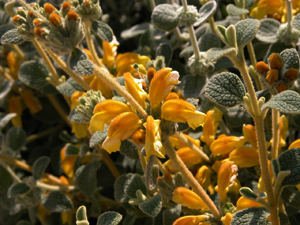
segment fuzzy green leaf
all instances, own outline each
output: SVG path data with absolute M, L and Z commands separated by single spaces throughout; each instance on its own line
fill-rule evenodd
M 81 114 L 74 109 L 70 112 L 69 119 L 69 120 L 77 123 L 84 123 L 86 122 L 83 118 L 82 114 Z
M 249 13 L 249 10 L 241 8 L 238 7 L 232 4 L 228 4 L 226 7 L 226 9 L 229 15 L 232 16 L 238 16 L 244 14 Z
M 143 22 L 145 23 L 138 24 L 128 29 L 121 32 L 121 36 L 124 40 L 132 38 L 138 35 L 142 34 L 147 30 L 150 28 L 151 24 L 148 22 Z
M 268 107 L 271 108 L 272 108 L 284 113 L 300 113 L 300 97 L 298 93 L 294 91 L 288 90 L 287 90 L 276 95 L 272 98 L 266 103 L 262 106 L 262 110 L 263 110 Z
M 66 146 L 65 156 L 66 155 L 71 155 L 75 156 L 73 155 L 78 155 L 80 150 L 79 148 L 74 145 L 68 143 Z
M 258 207 L 252 207 L 254 208 L 250 208 L 243 210 L 239 211 L 236 213 L 234 215 L 231 221 L 231 225 L 252 224 L 261 225 L 267 225 L 268 223 L 267 217 L 269 216 L 269 212 L 266 208 Z
M 295 208 L 300 209 L 300 203 L 299 205 L 300 199 L 300 192 L 297 188 L 290 186 L 286 187 L 284 187 L 282 192 L 281 195 L 281 199 L 286 203 Z
M 187 75 L 183 77 L 180 86 L 180 88 L 184 97 L 189 98 L 195 98 L 199 97 L 202 91 L 202 90 L 206 83 L 206 76 L 199 76 Z
M 9 92 L 10 91 L 13 84 L 13 83 L 6 79 L 1 79 L 0 82 L 0 99 L 4 99 L 5 97 Z
M 69 59 L 69 64 L 71 68 L 74 72 L 83 76 L 88 76 L 93 74 L 94 70 L 94 65 L 88 58 L 85 52 L 77 48 L 75 49 L 74 49 Z
M 217 30 L 218 28 L 218 30 L 221 35 L 220 39 L 225 43 L 227 42 L 226 33 L 226 28 L 225 27 L 221 25 L 217 25 L 216 28 Z
M 16 113 L 11 113 L 4 115 L 0 114 L 0 133 L 4 127 L 9 123 L 12 118 L 16 116 Z
M 256 38 L 261 41 L 267 43 L 275 43 L 277 40 L 277 31 L 279 30 L 280 24 L 280 22 L 276 21 L 278 20 L 267 18 L 260 20 L 260 25 L 256 35 Z
M 291 172 L 291 174 L 286 177 L 285 178 L 282 183 L 283 187 L 285 185 L 298 185 L 300 182 L 300 148 L 296 148 L 285 151 L 281 154 L 280 155 L 278 159 L 279 160 L 280 168 L 281 171 L 290 170 Z
M 163 224 L 166 225 L 173 225 L 174 221 L 180 217 L 181 211 L 181 205 L 179 204 L 175 205 L 174 207 L 168 208 L 167 209 L 163 211 Z
M 202 35 L 200 39 L 200 43 L 199 45 L 200 51 L 207 51 L 212 48 L 220 48 L 221 46 L 221 42 L 219 38 L 216 34 L 212 33 L 206 33 Z
M 98 168 L 99 170 L 100 164 L 100 163 L 95 161 L 88 164 L 80 166 L 76 171 L 75 173 L 76 183 L 79 189 L 82 193 L 83 195 L 88 196 L 92 196 L 94 193 L 97 187 L 97 181 L 96 177 Z
M 61 212 L 68 211 L 72 209 L 73 209 L 73 204 L 69 197 L 63 193 L 62 192 L 54 191 L 53 191 L 43 199 L 42 200 L 42 204 L 45 208 L 51 212 Z
M 7 171 L 8 170 L 4 169 L 1 165 L 0 167 L 0 181 L 1 179 L 0 186 L 0 193 L 1 193 L 7 190 L 7 189 L 10 185 L 12 181 L 12 179 L 10 175 Z
M 179 22 L 178 16 L 176 11 L 177 9 L 178 8 L 174 6 L 169 4 L 158 4 L 154 9 L 151 16 L 152 22 L 158 29 L 165 31 L 170 31 L 174 30 L 177 26 Z
M 245 94 L 245 89 L 243 84 L 238 76 L 232 73 L 228 72 L 224 72 L 214 76 L 209 82 L 206 87 L 206 94 L 210 100 L 211 99 L 214 102 L 223 106 L 228 107 L 232 107 L 239 104 L 243 101 L 243 97 Z
M 255 201 L 258 196 L 249 188 L 247 187 L 242 187 L 239 191 L 241 195 L 248 199 Z
M 86 208 L 83 204 L 83 206 L 81 206 L 77 209 L 76 214 L 76 220 L 79 221 L 87 221 L 87 215 Z
M 132 159 L 136 159 L 135 160 L 139 159 L 138 153 L 138 149 L 137 149 L 136 145 L 127 140 L 125 140 L 121 142 L 120 151 L 121 154 L 126 156 Z
M 25 84 L 35 89 L 39 89 L 45 86 L 50 83 L 46 80 L 47 76 L 48 78 L 49 72 L 46 66 L 43 64 L 39 62 L 35 61 L 27 61 L 21 65 L 19 72 L 19 79 Z
M 72 94 L 77 91 L 84 91 L 84 90 L 73 78 L 69 78 L 67 81 L 61 84 L 56 87 L 60 93 L 68 97 L 72 97 Z
M 125 193 L 124 188 L 126 181 L 133 175 L 131 174 L 126 174 L 122 175 L 115 181 L 114 186 L 114 197 L 116 201 L 123 203 L 128 202 L 129 199 Z
M 25 144 L 26 142 L 26 134 L 24 130 L 22 128 L 18 127 L 11 127 L 8 131 L 5 136 L 5 146 L 7 150 L 14 151 L 20 151 Z
M 94 21 L 92 24 L 92 29 L 98 37 L 104 41 L 109 42 L 111 42 L 113 39 L 113 32 L 111 28 L 107 24 L 100 21 Z
M 162 43 L 157 47 L 156 52 L 156 56 L 164 56 L 166 65 L 169 65 L 171 61 L 173 54 L 173 49 L 170 43 L 164 42 L 166 43 Z
M 37 180 L 41 179 L 42 176 L 45 170 L 49 164 L 50 162 L 50 158 L 46 156 L 43 156 L 39 158 L 34 162 L 33 167 L 33 176 L 35 180 Z
M 252 7 L 256 1 L 257 0 L 245 0 L 245 8 L 249 9 L 252 8 Z
M 216 61 L 225 56 L 232 55 L 233 55 L 233 56 L 237 54 L 237 52 L 235 48 L 231 47 L 229 48 L 212 48 L 208 50 L 206 54 L 206 58 L 211 61 Z
M 300 14 L 298 14 L 293 18 L 292 23 L 293 28 L 294 28 L 300 31 Z
M 97 225 L 115 225 L 119 224 L 119 223 L 122 219 L 122 215 L 118 213 L 113 211 L 109 211 L 104 213 L 99 216 L 97 221 Z
M 160 212 L 162 208 L 162 198 L 161 194 L 157 194 L 150 199 L 145 201 L 140 204 L 139 203 L 139 208 L 146 214 L 149 216 L 154 217 L 156 217 Z
M 293 68 L 299 70 L 300 63 L 299 62 L 299 56 L 296 50 L 297 49 L 291 48 L 290 49 L 286 49 L 280 53 L 280 55 L 282 58 L 283 66 L 281 70 L 281 76 L 285 76 L 283 75 L 291 68 Z
M 8 190 L 7 192 L 7 196 L 10 198 L 15 196 L 18 195 L 24 194 L 31 189 L 29 187 L 26 183 L 20 182 L 22 183 L 16 183 L 11 186 Z
M 143 178 L 139 175 L 137 174 L 135 174 L 133 175 L 127 179 L 124 185 L 124 191 L 127 196 L 131 198 L 136 198 L 136 192 L 137 190 L 141 190 L 143 194 L 147 194 L 146 186 L 145 186 Z
M 98 144 L 102 143 L 105 139 L 107 136 L 108 126 L 106 126 L 103 131 L 96 131 L 92 136 L 89 142 L 90 147 L 94 147 Z
M 260 24 L 259 20 L 255 19 L 244 19 L 246 20 L 239 21 L 239 22 L 235 24 L 237 41 L 238 46 L 242 46 L 247 44 L 248 43 L 254 38 L 256 34 Z
M 6 44 L 20 44 L 25 41 L 22 36 L 18 33 L 17 29 L 12 29 L 14 30 L 11 30 L 7 32 L 2 36 L 1 40 L 1 44 L 5 45 Z
M 192 25 L 194 26 L 198 26 L 200 25 L 209 19 L 215 12 L 217 7 L 217 3 L 214 1 L 209 1 L 203 5 L 199 10 L 199 19 Z

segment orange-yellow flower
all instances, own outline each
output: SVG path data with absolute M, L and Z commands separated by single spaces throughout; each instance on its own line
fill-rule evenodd
M 237 171 L 238 169 L 234 162 L 230 161 L 225 161 L 221 166 L 218 173 L 218 184 L 216 188 L 216 190 L 219 194 L 220 198 L 220 200 L 222 203 L 226 202 L 227 197 L 227 193 L 230 186 L 233 185 L 237 175 Z
M 87 82 L 87 81 L 84 76 L 84 79 L 89 85 L 92 89 L 100 91 L 103 96 L 107 99 L 113 97 L 112 90 L 108 84 L 103 79 L 98 77 L 94 75 L 91 75 L 91 79 L 92 78 L 90 82 Z
M 289 150 L 295 148 L 300 148 L 300 139 L 298 139 L 296 140 L 290 144 L 289 149 L 288 147 Z
M 193 105 L 181 99 L 173 99 L 165 102 L 164 103 L 161 108 L 161 118 L 167 120 L 169 120 L 175 122 L 181 122 L 185 123 L 187 122 L 189 126 L 193 129 L 195 129 L 203 124 L 205 120 L 206 116 L 206 114 L 196 111 L 196 107 Z
M 110 123 L 113 118 L 124 112 L 130 112 L 131 110 L 129 106 L 122 102 L 115 100 L 109 99 L 111 100 L 107 100 L 99 102 L 95 107 L 93 112 L 94 114 L 92 117 L 90 121 L 90 125 L 89 129 L 93 132 L 97 131 L 101 131 L 104 129 L 104 125 Z
M 159 126 L 160 124 L 160 120 L 154 120 L 152 116 L 148 116 L 147 118 L 146 127 L 146 138 L 145 142 L 146 160 L 148 161 L 151 155 L 154 155 L 161 158 L 165 158 L 165 151 L 162 145 L 161 140 L 161 131 Z
M 206 115 L 205 121 L 203 125 L 203 132 L 201 137 L 201 141 L 205 142 L 209 147 L 211 144 L 215 139 L 216 134 L 218 125 L 221 120 L 222 122 L 222 115 L 223 115 L 222 111 L 215 107 L 214 108 L 213 110 L 210 110 L 206 113 L 207 117 Z
M 204 165 L 200 167 L 197 172 L 195 176 L 195 177 L 197 180 L 205 190 L 208 189 L 208 188 L 211 184 L 211 175 L 213 171 L 208 167 L 205 165 Z
M 42 107 L 38 99 L 35 97 L 30 89 L 26 89 L 21 92 L 21 97 L 22 97 L 25 104 L 29 109 L 31 114 L 35 114 L 42 110 Z
M 125 84 L 126 89 L 139 104 L 140 105 L 145 109 L 146 107 L 146 103 L 145 101 L 148 96 L 146 92 L 143 90 L 142 86 L 143 80 L 141 79 L 134 79 L 130 73 L 128 72 L 124 74 Z
M 141 65 L 144 68 L 146 68 L 146 63 L 151 59 L 147 56 L 142 56 L 136 53 L 132 53 L 130 52 L 128 53 L 118 54 L 116 59 L 115 66 L 116 69 L 118 73 L 117 72 L 117 77 L 120 76 L 122 76 L 125 72 L 129 72 L 134 71 L 136 70 L 133 68 L 134 63 L 135 64 Z M 146 69 L 144 69 L 144 70 L 146 74 Z
M 112 69 L 113 67 L 114 61 L 115 63 L 115 58 L 117 54 L 117 48 L 119 44 L 116 40 L 114 40 L 111 42 L 102 41 L 103 56 L 102 61 L 109 69 Z
M 248 199 L 243 196 L 241 196 L 238 200 L 236 204 L 237 210 L 238 211 L 253 207 L 263 207 L 263 205 L 255 201 Z
M 156 72 L 152 80 L 151 81 L 149 89 L 149 100 L 151 103 L 152 108 L 157 108 L 164 99 L 172 90 L 175 86 L 175 85 L 180 83 L 179 80 L 179 76 L 178 72 L 174 71 L 173 72 L 171 68 L 164 68 Z
M 196 193 L 189 189 L 184 187 L 177 187 L 173 193 L 172 201 L 187 207 L 191 209 L 206 210 L 209 208 L 204 203 L 202 200 Z
M 221 218 L 221 222 L 222 221 L 224 225 L 230 225 L 231 223 L 231 219 L 232 221 L 233 214 L 229 212 L 227 212 L 226 215 Z
M 255 126 L 248 124 L 249 125 L 244 125 L 243 128 L 243 133 L 245 142 L 249 142 L 253 148 L 254 147 L 257 148 L 257 140 L 256 135 Z
M 16 53 L 12 51 L 7 55 L 7 61 L 10 71 L 10 73 L 9 73 L 15 80 L 18 79 L 18 74 L 21 62 L 19 57 L 18 57 L 17 53 Z
M 77 138 L 83 138 L 87 136 L 87 129 L 88 125 L 84 123 L 79 123 L 72 121 L 71 120 L 72 128 L 72 133 L 74 133 L 75 134 Z
M 11 119 L 13 125 L 16 126 L 22 127 L 22 120 L 21 118 L 23 109 L 21 99 L 19 96 L 14 96 L 10 98 L 9 103 L 9 112 L 12 113 L 16 113 L 16 116 Z
M 178 139 L 176 135 L 173 135 L 169 137 L 170 140 L 173 147 L 175 147 L 177 149 L 184 148 L 182 147 L 187 147 L 187 145 L 182 142 Z M 184 134 L 181 135 L 183 135 L 187 138 L 189 142 L 191 142 L 199 148 L 200 148 L 200 141 L 196 139 L 194 139 L 188 135 Z
M 177 152 L 178 155 L 188 168 L 190 168 L 193 166 L 202 162 L 202 157 L 197 152 L 193 150 L 188 147 L 184 147 L 177 150 Z M 176 172 L 178 170 L 178 166 L 175 164 L 170 160 L 169 160 L 164 164 L 168 169 L 168 170 L 172 172 Z
M 284 5 L 284 1 L 282 0 L 275 0 L 277 1 L 271 0 L 259 0 L 254 8 L 253 7 L 250 13 L 250 16 L 258 19 L 262 19 L 263 18 L 267 15 L 278 15 L 282 13 Z
M 63 172 L 70 178 L 73 178 L 74 176 L 74 166 L 76 161 L 78 157 L 78 155 L 67 155 L 65 154 L 67 147 L 66 149 L 66 146 L 62 148 L 60 152 L 60 159 Z
M 241 138 L 233 136 L 220 135 L 215 141 L 213 141 L 210 147 L 212 152 L 214 156 L 216 156 L 220 154 L 227 154 L 239 147 L 243 146 L 244 142 L 245 141 Z
M 258 151 L 256 148 L 247 146 L 242 146 L 232 151 L 229 156 L 229 160 L 232 161 L 241 168 L 250 167 L 254 166 L 259 165 L 259 158 Z
M 141 125 L 141 122 L 139 118 L 135 113 L 131 112 L 124 112 L 113 119 L 108 129 L 107 137 L 103 143 L 102 146 L 106 151 L 110 153 L 118 151 L 120 149 L 121 141 L 126 139 L 132 135 Z
M 173 224 L 174 225 L 202 225 L 209 224 L 211 223 L 207 223 L 203 222 L 206 221 L 210 218 L 206 215 L 198 215 L 196 216 L 192 215 L 190 216 L 184 216 L 177 219 Z

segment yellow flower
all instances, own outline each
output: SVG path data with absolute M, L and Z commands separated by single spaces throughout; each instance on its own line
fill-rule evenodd
M 117 48 L 119 44 L 116 40 L 114 40 L 111 42 L 102 41 L 103 56 L 102 61 L 109 69 L 112 69 L 113 67 L 114 61 L 115 63 L 115 58 L 117 54 Z
M 290 144 L 289 148 L 287 149 L 289 150 L 295 148 L 300 148 L 300 139 L 298 139 L 296 140 Z
M 75 163 L 78 158 L 78 155 L 67 155 L 65 154 L 67 147 L 66 149 L 66 146 L 62 148 L 60 152 L 60 159 L 63 172 L 70 178 L 73 178 L 74 176 L 74 167 Z
M 188 168 L 190 168 L 193 166 L 202 162 L 202 158 L 196 151 L 192 150 L 188 147 L 184 147 L 177 150 L 177 153 L 178 155 Z M 175 164 L 170 160 L 169 160 L 164 164 L 168 169 L 168 170 L 172 172 L 176 172 L 178 170 L 178 166 Z
M 284 5 L 284 1 L 282 0 L 259 0 L 255 6 L 252 10 L 251 9 L 250 16 L 258 19 L 262 19 L 263 18 L 267 15 L 280 15 L 283 11 Z
M 243 128 L 243 133 L 245 141 L 245 142 L 249 142 L 253 148 L 254 147 L 257 148 L 257 140 L 256 135 L 255 126 L 248 124 L 249 125 L 244 125 Z
M 159 126 L 160 124 L 160 120 L 154 120 L 152 116 L 148 116 L 145 128 L 146 126 L 146 138 L 145 142 L 146 160 L 148 161 L 151 155 L 156 155 L 156 156 L 161 158 L 165 158 L 165 151 L 162 145 L 161 140 L 161 131 Z
M 173 147 L 176 147 L 174 148 L 178 149 L 185 147 L 189 147 L 188 146 L 179 140 L 176 135 L 173 135 L 169 137 L 170 140 Z M 182 134 L 189 140 L 187 141 L 191 142 L 199 148 L 200 148 L 200 141 L 196 139 L 194 139 L 188 135 L 187 135 L 183 133 Z
M 93 112 L 94 114 L 91 119 L 89 129 L 93 132 L 98 131 L 102 131 L 104 128 L 104 124 L 107 124 L 111 122 L 111 120 L 120 114 L 124 112 L 130 112 L 131 110 L 129 106 L 122 102 L 115 100 L 110 100 L 107 100 L 99 102 L 95 107 Z
M 219 194 L 220 198 L 220 200 L 222 203 L 226 202 L 227 197 L 227 193 L 230 186 L 233 185 L 237 175 L 237 171 L 238 169 L 234 162 L 230 161 L 225 161 L 221 166 L 218 172 L 218 184 L 216 188 L 216 190 Z
M 10 74 L 16 81 L 18 78 L 18 74 L 21 62 L 19 57 L 18 56 L 16 52 L 12 51 L 8 53 L 7 57 L 7 61 L 10 71 L 9 75 Z
M 21 97 L 22 97 L 25 104 L 29 109 L 31 114 L 35 114 L 42 110 L 42 107 L 39 101 L 33 94 L 31 90 L 27 89 L 26 89 L 21 92 Z
M 211 184 L 211 175 L 213 171 L 208 167 L 205 165 L 204 165 L 200 167 L 197 172 L 195 176 L 195 177 L 199 183 L 200 183 L 203 188 L 203 189 L 207 190 L 208 188 Z
M 256 148 L 247 146 L 242 146 L 232 151 L 229 156 L 229 160 L 232 161 L 241 168 L 250 167 L 254 166 L 259 165 L 259 158 L 258 151 Z
M 196 193 L 189 189 L 184 187 L 177 187 L 173 193 L 172 201 L 187 207 L 191 209 L 203 210 L 207 210 L 209 208 L 204 203 L 202 200 Z
M 90 82 L 87 82 L 87 80 L 83 77 L 85 81 L 86 81 L 93 90 L 97 90 L 100 91 L 103 96 L 107 99 L 113 97 L 112 90 L 107 82 L 106 82 L 102 79 L 94 75 L 91 75 L 91 79 L 92 78 Z
M 235 149 L 239 147 L 243 146 L 244 142 L 243 138 L 241 138 L 233 136 L 220 135 L 215 141 L 213 141 L 210 147 L 212 152 L 214 156 L 216 156 L 220 154 L 224 155 L 229 153 Z
M 72 133 L 75 133 L 76 137 L 79 138 L 83 138 L 87 136 L 87 127 L 88 125 L 84 123 L 79 123 L 72 121 L 71 120 L 72 128 Z
M 128 72 L 124 74 L 125 84 L 126 89 L 139 104 L 140 105 L 145 109 L 146 107 L 146 103 L 145 101 L 148 96 L 146 92 L 143 90 L 142 86 L 143 80 L 141 79 L 134 79 L 129 72 Z
M 173 73 L 171 68 L 163 68 L 155 73 L 153 78 L 151 81 L 149 89 L 149 100 L 151 103 L 152 108 L 157 108 L 160 104 L 165 98 L 172 90 L 175 86 L 175 85 L 180 83 L 178 79 L 179 79 L 179 75 L 177 71 L 173 71 Z
M 215 107 L 213 108 L 215 109 L 207 111 L 205 121 L 203 125 L 203 132 L 201 137 L 201 141 L 205 142 L 209 147 L 211 144 L 215 139 L 216 134 L 218 125 L 221 120 L 222 122 L 222 115 L 223 115 L 222 111 Z
M 231 219 L 232 221 L 233 214 L 229 212 L 227 212 L 226 215 L 221 218 L 221 222 L 222 221 L 224 225 L 230 225 L 231 223 Z
M 263 205 L 255 201 L 248 199 L 243 196 L 241 196 L 238 200 L 236 204 L 237 210 L 238 211 L 253 207 L 263 207 Z
M 185 216 L 181 217 L 174 222 L 173 225 L 203 225 L 208 224 L 210 223 L 206 223 L 202 221 L 206 221 L 210 218 L 206 215 L 198 215 L 196 216 L 192 215 L 190 216 Z
M 133 68 L 134 63 L 135 64 L 141 65 L 144 68 L 146 68 L 146 63 L 151 59 L 147 56 L 142 56 L 136 53 L 132 53 L 130 52 L 128 53 L 118 54 L 116 60 L 115 65 L 117 72 L 118 70 L 117 77 L 120 76 L 122 76 L 125 72 L 129 72 L 134 71 L 136 70 Z M 143 70 L 146 72 L 146 69 Z
M 8 106 L 10 114 L 11 113 L 16 113 L 16 116 L 11 119 L 13 125 L 16 126 L 22 127 L 22 120 L 21 118 L 23 109 L 21 99 L 19 96 L 14 96 L 10 98 L 9 102 L 9 106 Z
M 193 105 L 181 99 L 173 99 L 165 102 L 164 103 L 161 108 L 161 118 L 167 120 L 169 120 L 175 122 L 181 122 L 185 123 L 187 122 L 189 126 L 193 129 L 195 129 L 199 126 L 203 125 L 204 121 L 205 121 L 206 115 L 203 113 L 196 111 L 196 107 Z
M 126 139 L 132 135 L 140 126 L 141 122 L 139 118 L 135 113 L 131 112 L 124 112 L 113 119 L 108 129 L 107 137 L 103 143 L 102 146 L 106 151 L 110 153 L 118 151 L 120 149 L 121 141 Z

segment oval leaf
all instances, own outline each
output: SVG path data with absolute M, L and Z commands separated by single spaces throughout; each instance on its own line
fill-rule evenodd
M 26 134 L 24 130 L 22 128 L 18 127 L 13 127 L 9 129 L 5 136 L 5 146 L 7 150 L 14 151 L 20 151 L 25 144 L 26 142 Z
M 271 108 L 272 108 L 284 113 L 300 113 L 300 97 L 298 93 L 294 91 L 288 90 L 287 90 L 276 95 L 263 105 L 262 110 L 263 110 L 268 107 Z
M 147 194 L 146 186 L 145 186 L 143 178 L 139 175 L 137 174 L 135 174 L 133 175 L 127 179 L 124 185 L 124 191 L 127 196 L 131 198 L 136 198 L 136 192 L 137 190 L 141 190 L 143 194 Z
M 0 193 L 1 193 L 7 190 L 7 189 L 10 185 L 12 181 L 12 179 L 10 175 L 7 171 L 8 170 L 4 169 L 1 165 L 0 167 L 0 181 L 1 179 L 0 186 Z
M 294 149 L 296 148 L 285 151 L 281 154 L 278 159 L 279 160 L 280 168 L 281 171 L 290 170 L 291 172 L 291 174 L 286 177 L 285 178 L 282 183 L 282 185 L 298 185 L 300 182 L 300 163 L 299 165 L 300 159 L 300 148 Z
M 125 184 L 127 180 L 128 179 L 133 175 L 131 174 L 126 174 L 122 175 L 115 181 L 114 186 L 114 197 L 116 201 L 123 203 L 128 202 L 129 199 L 125 193 L 124 188 Z
M 49 164 L 50 162 L 50 158 L 46 156 L 43 156 L 39 158 L 34 162 L 33 167 L 33 176 L 35 180 L 37 180 L 41 179 L 43 174 L 45 170 Z
M 25 41 L 22 36 L 18 33 L 17 29 L 12 29 L 14 30 L 10 30 L 3 35 L 1 39 L 1 44 L 5 45 L 6 44 L 19 44 L 23 42 L 24 41 Z
M 300 31 L 300 14 L 298 14 L 293 18 L 292 22 L 292 26 L 296 29 Z
M 269 212 L 266 208 L 258 207 L 253 207 L 243 210 L 239 211 L 236 213 L 234 215 L 231 221 L 231 225 L 250 224 L 267 225 L 268 223 L 267 217 L 268 217 L 270 213 Z
M 124 40 L 135 37 L 136 36 L 142 34 L 147 30 L 149 29 L 151 24 L 148 22 L 143 22 L 145 23 L 138 24 L 128 29 L 121 32 L 121 36 Z
M 175 220 L 179 218 L 181 213 L 181 205 L 179 204 L 175 205 L 174 207 L 168 208 L 163 211 L 163 224 L 166 225 L 171 225 L 173 224 Z
M 199 19 L 194 24 L 194 26 L 198 26 L 200 25 L 210 18 L 215 12 L 217 7 L 217 3 L 214 1 L 209 1 L 203 5 L 199 10 Z
M 239 191 L 241 195 L 248 199 L 255 201 L 258 196 L 249 188 L 247 187 L 242 187 Z
M 46 66 L 43 64 L 36 61 L 29 61 L 22 64 L 20 69 L 19 72 L 19 79 L 25 84 L 35 89 L 39 89 L 43 87 L 48 84 L 49 84 L 47 80 L 46 81 L 47 76 L 48 78 L 49 72 Z
M 223 106 L 228 107 L 232 107 L 239 104 L 243 101 L 243 97 L 245 94 L 245 89 L 243 84 L 238 76 L 232 73 L 228 72 L 223 72 L 213 77 L 209 82 L 206 87 L 206 95 L 214 102 Z
M 4 99 L 4 98 L 9 92 L 10 91 L 13 84 L 13 83 L 6 79 L 1 79 L 0 82 L 0 99 Z
M 104 41 L 109 42 L 111 42 L 113 39 L 113 32 L 111 28 L 107 24 L 100 21 L 94 21 L 92 24 L 92 28 L 95 33 L 98 37 Z
M 281 195 L 281 199 L 286 203 L 287 203 L 291 206 L 296 207 L 294 208 L 300 209 L 300 203 L 299 205 L 300 199 L 300 191 L 295 187 L 289 186 L 284 188 Z
M 240 8 L 232 4 L 228 4 L 226 7 L 226 9 L 229 15 L 232 16 L 238 16 L 244 14 L 249 13 L 249 10 L 242 8 Z
M 200 95 L 204 86 L 205 86 L 206 82 L 206 76 L 200 76 L 186 75 L 188 76 L 184 76 L 181 82 L 180 87 L 181 90 L 184 97 L 187 98 L 198 98 Z
M 296 50 L 297 49 L 291 48 L 287 49 L 286 49 L 281 52 L 280 51 L 280 55 L 282 59 L 283 66 L 281 70 L 281 76 L 284 76 L 287 71 L 291 68 L 293 68 L 299 70 L 299 56 Z
M 128 157 L 128 158 L 135 159 L 135 160 L 139 159 L 138 150 L 136 146 L 136 145 L 131 142 L 127 140 L 125 140 L 121 142 L 120 151 L 121 154 Z
M 260 21 L 260 25 L 256 35 L 256 38 L 261 41 L 267 43 L 275 43 L 277 40 L 277 32 L 280 26 L 280 22 L 274 19 L 266 18 L 267 19 L 263 19 Z
M 16 116 L 16 113 L 10 113 L 5 115 L 1 114 L 0 115 L 0 130 L 1 132 L 3 128 L 9 123 L 12 118 Z
M 56 87 L 59 92 L 64 95 L 68 97 L 72 97 L 72 94 L 76 91 L 84 91 L 84 90 L 73 78 L 69 78 L 67 81 L 61 84 Z
M 152 22 L 156 27 L 164 31 L 170 31 L 174 30 L 177 26 L 179 21 L 176 10 L 178 8 L 169 4 L 158 4 L 154 9 L 151 16 Z
M 9 198 L 13 197 L 17 195 L 24 194 L 31 189 L 29 187 L 26 183 L 21 182 L 23 183 L 16 183 L 11 186 L 8 190 L 7 195 Z
M 119 224 L 119 223 L 122 219 L 122 215 L 118 213 L 113 211 L 109 211 L 104 213 L 99 216 L 97 221 L 97 225 L 115 225 Z
M 166 65 L 169 65 L 171 61 L 173 54 L 173 49 L 170 43 L 164 42 L 166 43 L 162 43 L 157 47 L 156 52 L 156 56 L 164 56 Z
M 246 20 L 239 21 L 239 22 L 235 24 L 236 34 L 237 42 L 238 46 L 242 46 L 245 45 L 251 41 L 255 36 L 258 30 L 260 24 L 259 20 L 255 19 L 244 19 Z
M 205 33 L 207 34 L 203 34 L 200 39 L 200 43 L 199 45 L 200 51 L 207 51 L 212 48 L 220 48 L 221 46 L 221 42 L 219 38 L 216 34 L 212 33 Z
M 150 199 L 139 204 L 139 208 L 146 214 L 149 216 L 154 217 L 156 217 L 160 212 L 162 208 L 162 198 L 161 194 L 157 194 Z
M 85 206 L 81 206 L 77 209 L 76 216 L 76 220 L 79 221 L 87 221 L 86 207 Z
M 106 126 L 103 131 L 96 131 L 92 136 L 89 142 L 90 147 L 92 148 L 99 144 L 103 142 L 107 136 L 108 126 Z
M 93 74 L 94 70 L 94 65 L 88 58 L 85 52 L 77 48 L 76 47 L 72 53 L 69 60 L 69 64 L 71 68 L 74 72 L 83 76 L 88 76 Z
M 68 196 L 60 192 L 56 191 L 53 191 L 55 192 L 52 192 L 48 195 L 42 200 L 42 204 L 45 208 L 51 212 L 61 212 L 68 211 L 72 209 L 73 209 L 73 204 L 71 200 L 70 200 Z
M 211 61 L 216 61 L 220 59 L 224 56 L 233 55 L 233 56 L 237 54 L 237 52 L 235 48 L 231 47 L 229 48 L 213 48 L 209 49 L 206 53 L 206 58 Z

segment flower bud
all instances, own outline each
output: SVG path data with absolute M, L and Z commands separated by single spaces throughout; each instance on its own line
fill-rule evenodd
M 141 129 L 139 129 L 135 131 L 132 136 L 133 141 L 137 144 L 145 144 L 145 139 L 146 135 L 145 130 Z
M 296 79 L 298 76 L 299 72 L 300 71 L 294 68 L 290 68 L 285 74 L 285 78 L 286 76 L 290 81 L 291 79 L 291 81 Z
M 280 82 L 276 88 L 278 92 L 279 93 L 283 91 L 287 90 L 287 86 L 284 82 Z
M 271 84 L 274 83 L 278 80 L 279 75 L 279 71 L 276 69 L 272 69 L 268 71 L 266 76 L 266 80 L 269 81 L 267 82 Z
M 261 74 L 263 74 L 269 70 L 269 67 L 265 62 L 261 61 L 259 62 L 257 62 L 256 66 L 256 70 Z
M 270 64 L 271 69 L 275 69 L 280 70 L 282 68 L 282 64 L 283 65 L 281 56 L 277 53 L 272 53 L 269 58 Z
M 42 36 L 45 32 L 45 30 L 43 28 L 39 27 L 38 27 L 34 29 L 34 34 L 39 37 L 43 37 Z
M 61 19 L 60 15 L 59 15 L 54 12 L 52 12 L 49 17 L 49 21 L 51 25 L 56 26 L 60 25 L 61 23 Z
M 67 18 L 68 20 L 72 20 L 77 21 L 79 17 L 77 13 L 74 11 L 70 11 L 69 13 L 68 11 Z
M 34 26 L 36 26 L 37 27 L 41 25 L 42 24 L 42 20 L 38 18 L 36 18 L 36 20 L 35 18 L 33 22 Z
M 45 3 L 44 5 L 44 9 L 46 14 L 50 15 L 52 12 L 57 11 L 57 10 L 53 5 L 49 3 Z
M 68 10 L 70 10 L 72 5 L 71 4 L 70 2 L 66 1 L 67 2 L 63 2 L 62 9 L 63 11 Z

